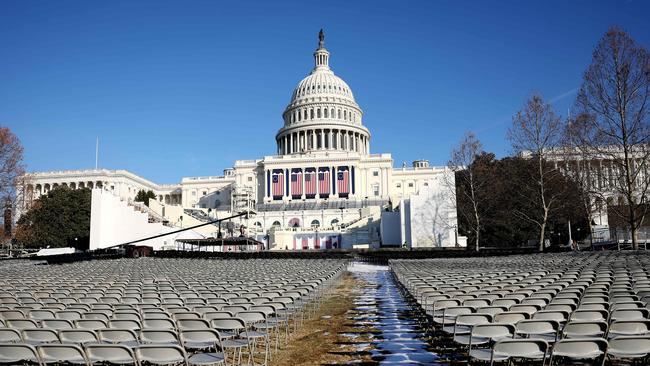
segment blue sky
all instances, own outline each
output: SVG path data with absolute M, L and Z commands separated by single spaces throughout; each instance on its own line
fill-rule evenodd
M 392 153 L 396 166 L 422 157 L 438 165 L 446 164 L 450 150 L 468 129 L 475 131 L 487 150 L 502 156 L 511 152 L 505 133 L 511 118 L 533 92 L 540 92 L 564 116 L 572 103 L 595 45 L 610 25 L 620 25 L 645 47 L 650 47 L 649 1 L 333 1 L 6 1 L 0 1 L 0 125 L 11 127 L 25 146 L 25 161 L 30 171 L 93 168 L 96 136 L 100 138 L 100 167 L 112 169 L 127 169 L 159 183 L 175 183 L 183 176 L 218 175 L 237 159 L 252 159 L 275 153 L 274 135 L 282 124 L 281 115 L 296 84 L 311 71 L 318 30 L 324 27 L 333 70 L 349 83 L 364 114 L 364 122 L 371 131 L 371 152 Z

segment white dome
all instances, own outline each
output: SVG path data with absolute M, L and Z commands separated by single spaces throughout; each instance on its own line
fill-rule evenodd
M 368 153 L 369 132 L 362 124 L 363 112 L 355 101 L 353 93 L 347 83 L 333 73 L 329 66 L 330 53 L 324 48 L 324 36 L 321 29 L 319 47 L 314 53 L 315 66 L 309 75 L 300 81 L 294 90 L 290 102 L 283 113 L 284 125 L 277 133 L 276 138 L 279 154 L 288 154 L 318 150 L 339 150 L 357 152 L 364 154 Z

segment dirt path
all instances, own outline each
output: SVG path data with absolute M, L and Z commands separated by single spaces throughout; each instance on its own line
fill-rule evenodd
M 364 282 L 346 272 L 338 286 L 323 302 L 315 317 L 306 321 L 291 338 L 288 345 L 275 354 L 270 362 L 271 366 L 317 365 L 340 364 L 345 364 L 356 360 L 357 365 L 359 360 L 374 364 L 368 355 L 358 354 L 350 343 L 350 338 L 341 334 L 349 332 L 362 331 L 353 325 L 347 317 L 349 311 L 355 307 L 354 300 L 356 296 L 355 290 L 362 286 Z

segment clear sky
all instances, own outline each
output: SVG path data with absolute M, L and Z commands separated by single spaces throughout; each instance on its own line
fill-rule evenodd
M 281 116 L 295 86 L 312 69 L 318 30 L 324 27 L 333 70 L 351 86 L 371 134 L 371 152 L 392 153 L 396 166 L 415 159 L 429 159 L 434 165 L 446 164 L 450 150 L 468 129 L 475 131 L 487 150 L 502 156 L 511 152 L 505 133 L 513 115 L 533 92 L 540 92 L 564 117 L 581 83 L 582 74 L 590 62 L 593 48 L 610 25 L 617 25 L 631 33 L 638 43 L 650 48 L 650 1 L 317 1 L 58 1 L 4 0 L 0 2 L 0 124 L 12 128 L 25 146 L 25 161 L 30 171 L 93 168 L 95 161 L 95 138 L 100 137 L 100 168 L 126 169 L 159 183 L 177 183 L 182 176 L 219 175 L 237 159 L 255 159 L 276 152 L 274 136 L 282 124 Z

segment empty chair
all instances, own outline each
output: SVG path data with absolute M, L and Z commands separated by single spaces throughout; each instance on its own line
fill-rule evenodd
M 99 338 L 95 331 L 84 329 L 77 329 L 67 330 L 59 330 L 58 333 L 61 343 L 80 344 L 82 345 L 88 343 L 99 343 Z
M 38 325 L 36 321 L 31 319 L 6 319 L 4 320 L 6 327 L 10 328 L 19 329 L 33 329 L 38 328 Z
M 81 312 L 76 310 L 70 310 L 68 307 L 68 310 L 64 310 L 58 311 L 54 314 L 57 319 L 62 319 L 74 321 L 74 320 L 78 320 L 82 319 Z
M 566 324 L 562 330 L 562 337 L 566 338 L 603 337 L 607 334 L 608 328 L 608 324 L 603 321 L 571 321 Z
M 141 329 L 141 326 L 140 321 L 132 320 L 109 320 L 107 324 L 108 328 L 119 329 L 127 329 L 136 330 L 136 331 Z
M 132 350 L 127 346 L 116 344 L 89 344 L 84 347 L 86 355 L 91 364 L 98 363 L 104 363 L 124 365 L 137 365 L 138 363 Z
M 74 364 L 88 364 L 89 362 L 83 349 L 76 345 L 70 344 L 43 344 L 36 347 L 43 364 L 69 363 Z
M 188 359 L 188 363 L 191 365 L 208 365 L 225 363 L 225 354 L 221 352 L 221 338 L 218 332 L 211 329 L 205 330 L 186 330 L 181 332 L 181 337 L 182 343 L 187 350 L 207 350 L 213 352 L 203 352 L 193 353 Z
M 20 364 L 27 362 L 35 363 L 40 365 L 42 362 L 37 350 L 33 346 L 25 344 L 7 343 L 0 343 L 0 364 L 7 364 L 11 365 Z
M 508 361 L 513 358 L 518 359 L 537 360 L 541 360 L 543 364 L 547 356 L 549 347 L 547 341 L 540 339 L 503 339 L 496 342 L 492 349 L 490 360 L 490 365 L 496 362 L 501 362 Z
M 608 343 L 605 339 L 599 338 L 570 338 L 557 341 L 551 352 L 549 364 L 552 366 L 554 358 L 561 357 L 568 358 L 572 360 L 593 360 L 603 357 L 602 364 L 604 364 L 606 353 L 607 353 Z
M 610 317 L 610 321 L 625 320 L 644 320 L 649 319 L 650 311 L 649 313 L 648 309 L 642 308 L 644 309 L 621 309 L 612 311 Z
M 203 319 L 179 319 L 176 323 L 179 330 L 191 330 L 206 329 L 210 329 L 210 324 L 207 320 Z
M 67 329 L 72 329 L 74 328 L 74 324 L 69 320 L 61 319 L 46 319 L 41 321 L 41 326 L 46 329 L 52 329 L 56 330 Z
M 55 314 L 53 310 L 35 309 L 37 310 L 33 310 L 29 311 L 28 316 L 31 320 L 32 319 L 39 321 L 45 319 L 53 319 L 55 318 Z
M 179 338 L 176 331 L 167 329 L 145 329 L 140 330 L 140 335 L 139 339 L 142 344 L 180 344 Z
M 559 329 L 560 331 L 560 326 L 559 322 L 552 320 L 534 320 L 522 320 L 516 324 L 516 336 L 527 338 L 538 338 L 543 339 L 548 342 L 553 342 L 557 340 Z
M 23 312 L 19 310 L 0 310 L 0 319 L 21 319 L 25 318 L 25 316 Z
M 176 329 L 176 323 L 170 319 L 166 318 L 145 318 L 142 322 L 142 328 L 145 329 Z
M 101 342 L 106 343 L 120 344 L 131 347 L 137 346 L 139 344 L 137 334 L 131 329 L 118 329 L 101 329 L 97 330 L 97 334 Z
M 33 345 L 37 345 L 45 343 L 56 343 L 61 342 L 56 331 L 51 329 L 23 329 L 21 332 L 22 338 L 25 343 L 28 343 Z
M 492 352 L 491 348 L 479 348 L 476 346 L 483 346 L 504 339 L 513 339 L 515 332 L 515 326 L 511 324 L 478 324 L 473 326 L 468 342 L 470 360 L 474 359 L 482 361 L 490 361 Z
M 0 343 L 21 343 L 22 341 L 22 336 L 20 331 L 16 329 L 10 328 L 0 328 Z
M 464 314 L 457 317 L 454 325 L 453 336 L 453 340 L 457 343 L 463 345 L 469 345 L 469 340 L 471 337 L 471 331 L 473 326 L 480 324 L 489 324 L 492 320 L 492 316 L 488 314 Z
M 494 323 L 507 324 L 515 324 L 522 320 L 530 319 L 530 315 L 528 313 L 518 312 L 503 312 L 505 313 L 496 314 L 493 319 Z
M 107 328 L 107 326 L 106 321 L 97 319 L 93 320 L 89 319 L 81 319 L 79 320 L 74 320 L 75 328 L 80 329 L 95 330 Z
M 626 359 L 635 359 L 647 357 L 650 353 L 650 337 L 646 336 L 620 336 L 608 341 L 607 355 L 609 358 Z
M 607 321 L 609 317 L 608 311 L 604 310 L 582 310 L 578 309 L 571 314 L 571 320 L 580 321 Z
M 608 338 L 612 338 L 620 336 L 643 336 L 650 335 L 650 320 L 641 319 L 639 320 L 620 320 L 614 321 L 610 324 L 608 332 Z
M 154 365 L 187 364 L 187 356 L 183 348 L 177 345 L 150 345 L 142 345 L 135 348 L 134 351 L 136 359 L 139 363 L 145 362 Z

